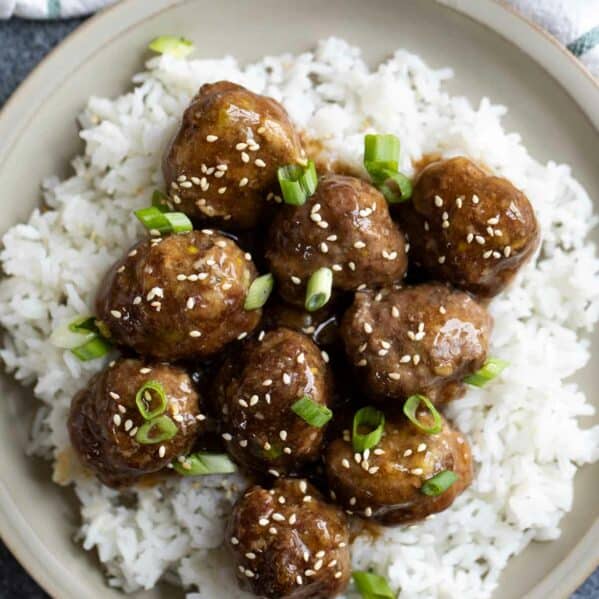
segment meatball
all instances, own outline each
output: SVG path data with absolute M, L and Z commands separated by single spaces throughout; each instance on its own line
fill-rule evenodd
M 132 484 L 142 476 L 163 469 L 175 459 L 189 451 L 201 430 L 204 417 L 200 412 L 199 397 L 190 378 L 183 369 L 163 363 L 154 363 L 136 359 L 120 359 L 92 378 L 88 385 L 75 396 L 71 404 L 68 427 L 72 444 L 84 464 L 91 469 L 104 484 L 117 487 Z M 147 410 L 144 418 L 136 402 L 138 391 L 145 386 L 145 392 L 139 395 Z M 160 393 L 164 394 L 165 405 L 161 404 Z
M 492 321 L 486 309 L 464 292 L 436 283 L 426 283 L 418 286 L 383 290 L 379 292 L 357 292 L 353 303 L 342 319 L 341 334 L 348 358 L 356 368 L 364 393 L 374 401 L 393 403 L 418 393 L 427 394 L 432 401 L 439 403 L 455 398 L 463 389 L 461 380 L 483 366 L 487 356 Z
M 401 205 L 397 213 L 401 225 L 409 239 L 411 264 L 421 269 L 433 278 L 449 282 L 458 287 L 484 297 L 492 297 L 504 289 L 521 266 L 532 256 L 539 243 L 539 227 L 532 207 L 525 195 L 514 187 L 508 180 L 490 175 L 467 158 L 460 157 L 434 163 L 424 169 L 415 185 L 412 200 Z
M 261 309 L 245 311 L 244 303 L 250 285 L 256 276 L 256 270 L 250 258 L 230 239 L 208 229 L 140 242 L 110 271 L 102 284 L 97 300 L 97 312 L 102 323 L 116 343 L 130 347 L 140 354 L 171 360 L 193 356 L 202 357 L 216 353 L 231 341 L 252 331 L 261 319 Z
M 442 511 L 451 505 L 455 499 L 472 482 L 472 460 L 470 448 L 463 436 L 444 419 L 442 429 L 438 434 L 426 434 L 406 418 L 395 416 L 386 420 L 382 439 L 375 448 L 355 454 L 348 430 L 343 438 L 336 439 L 328 446 L 326 454 L 326 470 L 329 487 L 336 497 L 336 501 L 350 512 L 368 518 L 373 518 L 386 525 L 402 524 L 422 519 L 428 515 Z M 448 469 L 457 475 L 457 479 L 447 490 L 436 496 L 425 494 L 422 488 L 426 481 Z M 420 410 L 416 416 L 426 429 L 432 427 L 435 421 L 429 411 Z
M 291 409 L 294 403 L 306 395 L 319 405 L 328 406 L 332 399 L 330 372 L 317 346 L 305 335 L 288 329 L 280 328 L 259 336 L 245 345 L 238 356 L 232 356 L 223 364 L 215 382 L 214 397 L 217 403 L 217 411 L 222 413 L 223 435 L 229 452 L 237 462 L 249 469 L 267 471 L 276 476 L 284 472 L 292 472 L 319 457 L 323 441 L 325 427 L 311 426 Z
M 382 286 L 402 279 L 407 266 L 404 237 L 391 219 L 386 201 L 380 192 L 367 183 L 357 178 L 332 174 L 321 177 L 315 194 L 302 206 L 280 206 L 270 226 L 266 249 L 266 258 L 277 281 L 279 293 L 288 302 L 298 304 L 304 303 L 307 280 L 320 267 L 330 267 L 333 272 L 333 287 L 343 290 L 353 290 L 361 286 Z
M 264 210 L 266 198 L 278 190 L 277 168 L 281 166 L 302 161 L 304 155 L 300 140 L 284 108 L 273 99 L 255 94 L 239 85 L 225 81 L 203 85 L 184 113 L 181 125 L 164 158 L 163 171 L 172 204 L 179 210 L 199 219 L 213 221 L 234 229 L 250 229 L 258 223 Z
M 251 487 L 234 507 L 227 529 L 227 543 L 234 557 L 241 586 L 259 596 L 274 599 L 323 599 L 336 596 L 346 588 L 350 576 L 349 529 L 346 517 L 340 509 L 325 502 L 317 491 L 304 480 L 292 479 L 280 479 L 270 491 L 258 486 Z

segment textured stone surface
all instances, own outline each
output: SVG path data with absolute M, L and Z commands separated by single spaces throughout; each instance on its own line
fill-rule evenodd
M 0 21 L 0 108 L 17 86 L 45 55 L 63 38 L 81 23 L 83 19 L 73 19 L 57 22 L 42 22 L 13 19 L 7 22 Z M 27 574 L 4 546 L 0 542 L 0 599 L 44 599 L 48 597 Z M 571 599 L 599 599 L 599 571 L 598 569 L 588 581 L 573 595 Z

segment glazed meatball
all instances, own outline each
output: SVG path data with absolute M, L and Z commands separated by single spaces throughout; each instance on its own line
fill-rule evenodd
M 97 310 L 99 318 L 115 343 L 130 347 L 140 354 L 171 360 L 193 356 L 202 357 L 216 353 L 231 341 L 252 331 L 261 319 L 261 309 L 249 311 L 244 309 L 244 302 L 251 283 L 256 277 L 256 270 L 250 258 L 230 239 L 208 229 L 140 242 L 120 261 L 110 271 L 104 281 L 97 299 Z
M 342 438 L 336 439 L 328 446 L 326 454 L 326 470 L 329 487 L 336 497 L 336 501 L 353 514 L 375 519 L 386 525 L 402 524 L 423 519 L 428 515 L 439 512 L 450 506 L 458 495 L 472 482 L 472 460 L 469 445 L 462 435 L 444 419 L 441 433 L 427 434 L 403 417 L 387 417 L 382 438 L 375 448 L 356 454 L 348 430 Z M 422 488 L 426 481 L 446 470 L 454 472 L 458 478 L 447 490 L 436 496 L 426 495 Z M 426 429 L 434 425 L 433 418 L 429 411 L 421 410 L 416 416 Z
M 273 99 L 255 94 L 240 86 L 226 81 L 203 85 L 184 113 L 181 125 L 164 158 L 163 170 L 170 199 L 175 208 L 201 220 L 214 221 L 229 228 L 250 229 L 259 222 L 265 206 L 265 199 L 278 190 L 277 169 L 281 166 L 303 161 L 303 152 L 300 140 L 284 108 Z
M 225 441 L 229 452 L 236 461 L 247 468 L 271 473 L 276 476 L 282 473 L 295 471 L 305 464 L 317 459 L 320 454 L 325 428 L 312 426 L 291 410 L 292 405 L 305 395 L 324 407 L 331 403 L 330 372 L 317 346 L 304 334 L 281 328 L 260 335 L 246 344 L 238 356 L 231 356 L 223 365 L 215 382 L 214 398 L 222 416 Z
M 134 359 L 120 359 L 92 378 L 88 385 L 75 396 L 71 404 L 68 427 L 72 444 L 84 464 L 92 470 L 103 483 L 117 487 L 132 484 L 144 475 L 162 470 L 175 459 L 189 451 L 201 429 L 204 417 L 200 411 L 199 396 L 185 370 L 163 363 L 155 363 Z M 136 402 L 138 391 L 146 385 L 145 391 L 139 396 L 147 410 L 144 418 Z M 161 406 L 160 391 L 164 394 L 166 405 Z
M 259 486 L 251 487 L 234 507 L 227 529 L 227 542 L 237 564 L 237 575 L 242 587 L 261 597 L 276 599 L 325 599 L 334 597 L 346 588 L 350 576 L 349 527 L 345 516 L 341 510 L 325 502 L 316 490 L 304 480 L 294 479 L 282 479 L 269 491 Z
M 287 302 L 298 304 L 304 304 L 306 284 L 311 275 L 321 267 L 330 267 L 333 272 L 333 287 L 343 290 L 353 290 L 361 286 L 381 286 L 402 279 L 407 266 L 404 237 L 391 219 L 386 201 L 380 192 L 367 183 L 357 178 L 339 175 L 326 175 L 320 178 L 315 194 L 302 206 L 280 206 L 270 226 L 266 250 L 266 258 L 277 281 L 278 291 Z
M 539 227 L 532 207 L 525 195 L 514 187 L 508 180 L 490 175 L 467 158 L 460 157 L 434 163 L 424 169 L 415 185 L 412 200 L 401 205 L 397 214 L 402 227 L 409 239 L 411 264 L 423 270 L 432 277 L 484 297 L 494 296 L 506 287 L 517 271 L 533 254 L 539 243 Z
M 483 366 L 487 356 L 492 321 L 486 309 L 464 292 L 453 289 L 443 284 L 427 283 L 418 286 L 384 290 L 377 292 L 366 291 L 356 293 L 353 304 L 343 317 L 341 331 L 347 356 L 356 369 L 364 393 L 372 400 L 392 404 L 418 393 L 427 394 L 432 401 L 439 403 L 455 398 L 462 390 L 461 380 Z

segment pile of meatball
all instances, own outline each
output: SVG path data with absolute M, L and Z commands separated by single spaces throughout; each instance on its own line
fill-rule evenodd
M 191 232 L 149 237 L 138 242 L 114 265 L 100 285 L 95 309 L 99 328 L 122 353 L 73 398 L 68 425 L 72 443 L 85 466 L 105 484 L 122 489 L 158 472 L 177 477 L 194 451 L 225 452 L 254 483 L 234 505 L 225 535 L 243 588 L 267 598 L 333 597 L 344 590 L 350 577 L 350 525 L 368 520 L 387 526 L 414 522 L 447 508 L 472 480 L 472 455 L 466 438 L 443 416 L 437 433 L 425 428 L 433 413 L 420 403 L 418 427 L 402 413 L 405 401 L 415 394 L 424 395 L 439 409 L 464 394 L 464 379 L 485 365 L 492 325 L 485 303 L 505 287 L 538 247 L 539 229 L 529 200 L 510 183 L 464 157 L 429 163 L 417 176 L 410 201 L 390 205 L 368 180 L 321 170 L 316 192 L 301 206 L 284 203 L 277 179 L 278 167 L 307 162 L 301 139 L 280 103 L 227 81 L 202 86 L 184 113 L 181 124 L 164 157 L 163 167 L 169 207 L 188 216 L 196 228 Z M 139 408 L 139 391 L 149 384 L 159 383 L 164 393 L 163 415 L 177 427 L 168 438 L 138 443 L 140 429 L 147 425 Z M 363 406 L 374 406 L 386 416 L 382 436 L 376 445 L 357 453 L 352 444 L 352 417 Z M 323 266 L 333 271 L 332 299 L 315 313 L 304 310 L 307 281 Z M 267 272 L 274 276 L 275 288 L 265 307 L 248 310 L 243 306 L 253 280 Z M 291 408 L 303 396 L 333 412 L 325 426 L 313 426 Z M 426 481 L 449 469 L 458 477 L 442 494 L 422 493 Z

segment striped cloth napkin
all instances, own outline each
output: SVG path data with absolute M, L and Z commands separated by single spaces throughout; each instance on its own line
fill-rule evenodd
M 535 21 L 553 35 L 575 55 L 580 58 L 595 75 L 599 77 L 599 0 L 502 0 L 507 4 L 511 5 L 529 18 Z M 13 16 L 38 19 L 48 19 L 72 17 L 91 13 L 118 0 L 0 0 L 0 18 L 9 18 Z

